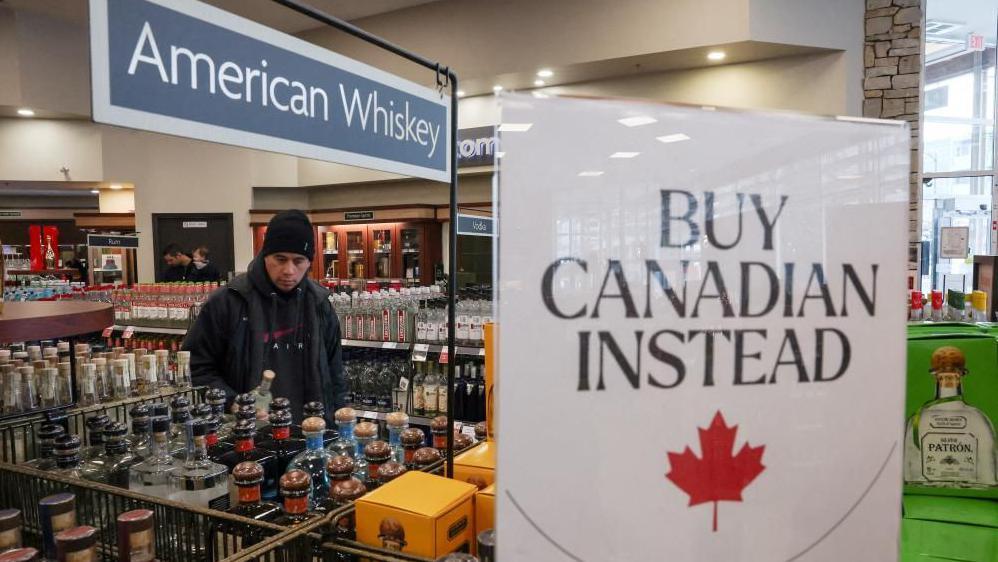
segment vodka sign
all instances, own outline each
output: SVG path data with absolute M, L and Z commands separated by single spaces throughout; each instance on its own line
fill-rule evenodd
M 503 98 L 502 123 L 530 124 L 502 134 L 499 230 L 499 457 L 498 524 L 503 560 L 880 561 L 897 559 L 900 500 L 905 358 L 904 302 L 909 136 L 904 124 L 727 111 L 626 102 L 509 97 Z

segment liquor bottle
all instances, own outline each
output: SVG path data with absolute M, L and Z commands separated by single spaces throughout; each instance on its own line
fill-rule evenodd
M 172 411 L 172 422 L 168 447 L 171 454 L 186 457 L 189 452 L 190 441 L 187 434 L 187 425 L 192 419 L 189 407 L 175 407 Z
M 487 424 L 484 420 L 475 424 L 474 428 L 475 436 L 476 441 L 483 441 L 488 439 L 488 433 Z
M 42 498 L 39 502 L 39 515 L 42 534 L 43 554 L 46 560 L 57 560 L 56 535 L 65 530 L 77 526 L 75 494 L 69 493 L 59 493 Z
M 252 461 L 245 461 L 236 465 L 232 472 L 234 482 L 238 489 L 238 504 L 228 510 L 229 513 L 256 520 L 269 521 L 277 517 L 280 513 L 280 507 L 273 502 L 261 500 L 261 484 L 264 480 L 264 469 L 259 463 Z
M 455 367 L 455 381 L 453 389 L 453 411 L 455 420 L 471 420 L 467 415 L 467 410 L 466 406 L 467 400 L 467 384 L 462 375 L 462 371 L 467 373 L 470 368 L 468 364 L 457 364 Z
M 99 402 L 106 402 L 110 400 L 111 396 L 111 383 L 108 371 L 107 359 L 104 357 L 95 357 L 93 360 L 95 371 L 94 381 L 96 394 Z
M 917 290 L 913 290 L 909 292 L 908 322 L 919 322 L 923 320 L 923 316 L 922 315 L 924 307 L 924 303 L 922 301 L 922 292 Z
M 40 561 L 38 549 L 29 547 L 19 548 L 0 553 L 0 562 L 38 562 Z
M 453 448 L 455 453 L 462 451 L 474 445 L 476 441 L 471 436 L 455 430 L 453 440 Z
M 377 472 L 378 486 L 386 484 L 408 471 L 404 464 L 394 461 L 388 461 L 380 466 Z
M 127 489 L 129 482 L 129 474 L 132 467 L 143 460 L 128 450 L 128 442 L 126 438 L 127 430 L 124 424 L 117 422 L 113 422 L 104 427 L 104 444 L 105 450 L 102 455 L 85 462 L 81 470 L 82 476 L 85 479 Z
M 360 498 L 368 491 L 361 481 L 352 477 L 337 483 L 330 491 L 331 509 L 337 509 L 348 505 Z M 348 510 L 345 514 L 336 519 L 333 525 L 333 534 L 337 539 L 351 541 L 356 540 L 355 523 L 355 510 Z M 356 560 L 350 555 L 343 555 L 333 559 L 340 561 Z
M 355 476 L 363 481 L 366 479 L 368 463 L 364 454 L 366 446 L 378 438 L 378 426 L 374 423 L 365 421 L 357 424 L 354 430 L 354 437 L 356 444 L 356 450 L 354 455 L 355 467 Z
M 72 377 L 72 365 L 68 362 L 60 362 L 58 368 L 57 402 L 61 405 L 67 405 L 73 402 Z
M 85 425 L 87 430 L 88 442 L 88 446 L 81 451 L 81 458 L 85 461 L 101 456 L 104 452 L 104 429 L 110 422 L 109 416 L 103 414 L 98 414 L 85 419 Z
M 290 415 L 291 407 L 290 402 L 287 398 L 281 397 L 276 397 L 271 400 L 269 407 L 268 422 L 262 427 L 258 424 L 256 439 L 258 446 L 271 438 L 271 429 L 269 426 L 269 421 L 275 412 L 282 411 L 287 411 Z M 294 432 L 294 424 L 288 426 L 292 436 Z M 300 434 L 300 426 L 298 438 L 304 439 Z
M 21 405 L 24 411 L 29 411 L 37 409 L 39 405 L 37 393 L 35 387 L 34 367 L 29 366 L 20 366 L 21 376 Z
M 274 410 L 270 415 L 270 438 L 261 440 L 259 448 L 274 455 L 276 459 L 278 473 L 283 474 L 287 469 L 288 464 L 294 457 L 305 449 L 305 439 L 295 439 L 291 437 L 291 413 L 286 410 Z
M 26 462 L 22 465 L 39 470 L 49 470 L 55 467 L 55 458 L 54 454 L 55 440 L 65 435 L 66 431 L 63 426 L 55 423 L 44 423 L 40 428 L 38 434 L 38 445 L 39 449 L 37 458 Z
M 206 419 L 212 415 L 213 413 L 211 406 L 205 403 L 201 403 L 191 407 L 191 414 L 194 419 Z
M 159 390 L 156 360 L 155 356 L 151 355 L 143 355 L 141 358 L 141 371 L 137 381 L 137 394 L 141 396 L 148 396 L 156 394 Z
M 56 267 L 56 255 L 52 244 L 52 240 L 50 235 L 46 235 L 46 247 L 44 257 L 45 262 L 45 266 L 47 270 L 54 270 Z
M 470 421 L 481 421 L 485 419 L 486 405 L 486 387 L 484 377 L 480 375 L 479 366 L 476 365 L 472 367 L 472 374 L 475 379 L 475 391 L 473 394 L 473 402 L 474 400 L 473 413 L 474 417 Z
M 53 473 L 62 476 L 73 478 L 81 478 L 80 464 L 81 460 L 80 455 L 81 440 L 76 435 L 64 435 L 56 439 L 55 444 L 55 453 L 56 467 Z
M 304 417 L 319 417 L 326 421 L 325 412 L 325 408 L 323 403 L 319 401 L 312 401 L 304 404 L 303 409 Z M 338 438 L 338 434 L 337 430 L 329 428 L 328 424 L 323 436 L 324 446 L 328 446 Z M 304 439 L 300 426 L 296 425 L 292 425 L 292 437 Z
M 447 443 L 448 420 L 446 416 L 435 416 L 431 421 L 432 446 L 442 453 L 446 453 Z
M 271 370 L 265 370 L 262 375 L 260 384 L 250 393 L 254 400 L 254 405 L 258 412 L 266 414 L 269 410 L 270 404 L 273 398 L 270 390 L 273 382 L 276 377 L 276 373 Z
M 367 444 L 364 449 L 364 457 L 366 465 L 363 475 L 358 474 L 357 477 L 363 481 L 366 487 L 370 490 L 377 488 L 380 484 L 378 473 L 379 468 L 385 463 L 391 460 L 393 452 L 391 447 L 386 441 L 374 440 Z
M 132 395 L 132 389 L 128 369 L 128 360 L 123 358 L 113 360 L 111 368 L 112 390 L 112 398 L 119 400 L 127 398 Z
M 309 512 L 309 495 L 311 491 L 311 477 L 302 470 L 291 470 L 280 477 L 280 491 L 283 498 L 282 509 L 282 514 L 274 520 L 275 524 L 290 527 L 295 527 L 317 516 L 315 512 Z
M 974 290 L 971 295 L 972 309 L 972 322 L 988 322 L 987 293 L 979 290 Z
M 151 430 L 151 411 L 148 405 L 139 404 L 129 409 L 129 415 L 131 419 L 131 425 L 132 433 L 127 439 L 127 443 L 130 450 L 139 458 L 144 459 L 149 456 L 150 452 Z
M 208 423 L 204 420 L 192 420 L 187 425 L 189 434 L 187 449 L 188 453 L 186 461 L 169 475 L 171 493 L 170 499 L 202 507 L 218 509 L 220 505 L 228 506 L 228 471 L 226 466 L 212 461 L 208 457 L 205 439 Z
M 93 527 L 84 525 L 75 527 L 59 532 L 55 537 L 58 562 L 97 562 L 97 530 Z
M 294 457 L 288 465 L 288 470 L 296 469 L 305 471 L 311 477 L 311 502 L 314 507 L 319 500 L 327 496 L 329 492 L 329 483 L 326 466 L 331 456 L 323 447 L 322 439 L 326 424 L 322 418 L 311 417 L 305 419 L 302 424 L 302 430 L 306 438 L 306 449 Z
M 118 553 L 117 562 L 156 562 L 154 527 L 154 511 L 146 509 L 136 509 L 119 514 L 117 518 L 117 537 Z
M 353 408 L 345 407 L 337 410 L 334 415 L 337 426 L 338 434 L 338 438 L 326 447 L 327 451 L 331 456 L 342 455 L 353 457 L 356 453 L 357 448 L 354 436 L 354 431 L 356 424 L 356 412 Z
M 967 375 L 964 353 L 956 347 L 945 346 L 937 349 L 931 356 L 931 371 L 937 382 L 936 398 L 922 405 L 907 423 L 905 445 L 905 482 L 927 486 L 977 488 L 996 485 L 995 430 L 993 424 L 982 411 L 966 403 L 962 394 L 962 377 Z
M 170 426 L 170 419 L 165 416 L 154 416 L 152 420 L 152 438 L 150 442 L 149 456 L 131 468 L 129 479 L 129 489 L 160 498 L 170 498 L 170 477 L 178 468 L 180 464 L 170 455 L 168 438 Z
M 931 292 L 931 320 L 935 322 L 939 322 L 944 320 L 944 300 L 942 291 L 935 290 Z
M 163 349 L 157 349 L 153 352 L 155 357 L 157 378 L 157 384 L 162 391 L 168 391 L 174 389 L 174 377 L 169 360 L 169 350 Z
M 424 386 L 425 380 L 423 363 L 417 363 L 416 368 L 416 372 L 413 378 L 413 411 L 416 416 L 424 416 L 426 411 L 425 390 Z
M 213 414 L 204 419 L 207 421 L 205 441 L 208 449 L 208 455 L 210 459 L 216 462 L 224 455 L 234 449 L 234 445 L 220 440 L 217 433 L 220 424 L 219 418 Z
M 204 395 L 204 400 L 212 409 L 213 414 L 219 418 L 220 423 L 217 434 L 220 441 L 228 441 L 231 435 L 232 428 L 235 423 L 235 416 L 227 413 L 225 408 L 226 400 L 226 395 L 224 390 L 213 388 L 208 388 Z
M 409 426 L 409 418 L 407 414 L 398 411 L 390 413 L 386 416 L 386 423 L 389 435 L 389 444 L 392 448 L 393 454 L 393 459 L 399 462 L 403 462 L 404 458 L 404 452 L 401 440 L 401 435 Z
M 417 450 L 421 449 L 424 445 L 424 441 L 425 437 L 423 431 L 417 428 L 407 428 L 400 434 L 400 441 L 403 448 L 403 456 L 401 461 L 406 467 L 410 469 L 414 468 L 413 456 Z
M 429 447 L 423 447 L 414 452 L 412 459 L 413 461 L 413 468 L 416 470 L 426 471 L 434 464 L 441 460 L 443 456 L 437 448 Z
M 432 364 L 428 364 L 428 372 L 423 381 L 424 409 L 424 415 L 428 417 L 435 416 L 439 411 L 437 401 L 439 396 L 438 389 L 439 380 L 435 372 Z
M 233 434 L 235 440 L 234 449 L 218 458 L 217 462 L 224 465 L 231 471 L 241 462 L 253 461 L 259 463 L 264 471 L 264 481 L 262 485 L 262 495 L 264 499 L 271 500 L 277 498 L 277 481 L 279 477 L 276 457 L 271 453 L 256 448 L 254 438 L 256 430 L 255 421 L 251 419 L 243 419 L 236 423 Z M 255 418 L 255 410 L 252 406 L 248 409 L 254 412 Z M 233 481 L 232 487 L 234 491 L 235 486 Z
M 21 399 L 21 374 L 16 368 L 12 367 L 6 375 L 4 383 L 4 397 L 3 412 L 6 414 L 18 414 L 25 411 Z
M 23 523 L 21 511 L 17 509 L 5 509 L 0 511 L 0 552 L 21 548 L 23 546 L 22 531 Z
M 190 351 L 181 350 L 176 353 L 176 362 L 175 385 L 177 389 L 184 390 L 192 388 L 192 378 L 190 364 Z
M 39 406 L 42 408 L 49 408 L 54 407 L 60 404 L 58 397 L 58 368 L 46 368 L 41 370 L 41 382 L 39 390 Z

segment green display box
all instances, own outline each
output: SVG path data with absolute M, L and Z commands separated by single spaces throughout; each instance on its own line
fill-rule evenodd
M 964 562 L 995 562 L 998 558 L 998 502 L 978 499 L 937 497 L 933 496 L 905 495 L 903 499 L 904 518 L 902 519 L 901 562 L 959 561 Z
M 998 339 L 983 332 L 992 327 L 967 324 L 917 324 L 909 327 L 908 336 L 908 357 L 905 419 L 909 420 L 925 404 L 936 399 L 936 379 L 931 373 L 931 356 L 939 347 L 950 346 L 960 348 L 965 358 L 967 375 L 961 378 L 962 395 L 965 402 L 981 411 L 994 424 L 998 419 Z M 915 494 L 998 499 L 998 486 L 983 488 L 933 487 L 916 484 L 905 484 L 905 493 Z M 911 436 L 905 431 L 905 467 L 909 464 Z

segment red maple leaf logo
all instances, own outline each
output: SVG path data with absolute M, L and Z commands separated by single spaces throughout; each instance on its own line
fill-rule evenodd
M 690 496 L 689 507 L 710 501 L 714 503 L 713 518 L 713 531 L 717 532 L 717 501 L 742 501 L 741 492 L 766 468 L 761 462 L 765 446 L 752 447 L 746 442 L 736 456 L 732 456 L 737 426 L 727 427 L 722 413 L 717 411 L 708 429 L 698 428 L 702 458 L 698 458 L 687 445 L 682 454 L 667 452 L 671 469 L 665 476 Z

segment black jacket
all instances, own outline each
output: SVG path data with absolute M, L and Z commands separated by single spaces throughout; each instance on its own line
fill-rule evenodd
M 237 276 L 226 286 L 214 292 L 204 304 L 194 325 L 185 339 L 182 349 L 191 351 L 191 370 L 194 384 L 224 389 L 230 401 L 236 394 L 252 391 L 261 382 L 264 359 L 264 335 L 273 331 L 273 314 L 280 298 L 276 293 L 264 294 L 254 284 L 249 275 L 266 275 L 261 260 L 256 258 L 250 265 L 248 273 Z M 308 362 L 313 372 L 296 374 L 304 379 L 316 374 L 321 386 L 321 396 L 308 397 L 309 400 L 320 400 L 324 403 L 327 420 L 332 420 L 335 410 L 345 405 L 347 387 L 343 374 L 340 325 L 328 299 L 328 291 L 307 277 L 296 290 L 300 300 L 304 336 L 309 354 Z M 297 376 L 286 373 L 282 376 Z
M 188 277 L 187 281 L 200 282 L 217 282 L 222 280 L 222 275 L 214 264 L 210 262 L 203 267 L 199 269 L 195 266 Z

